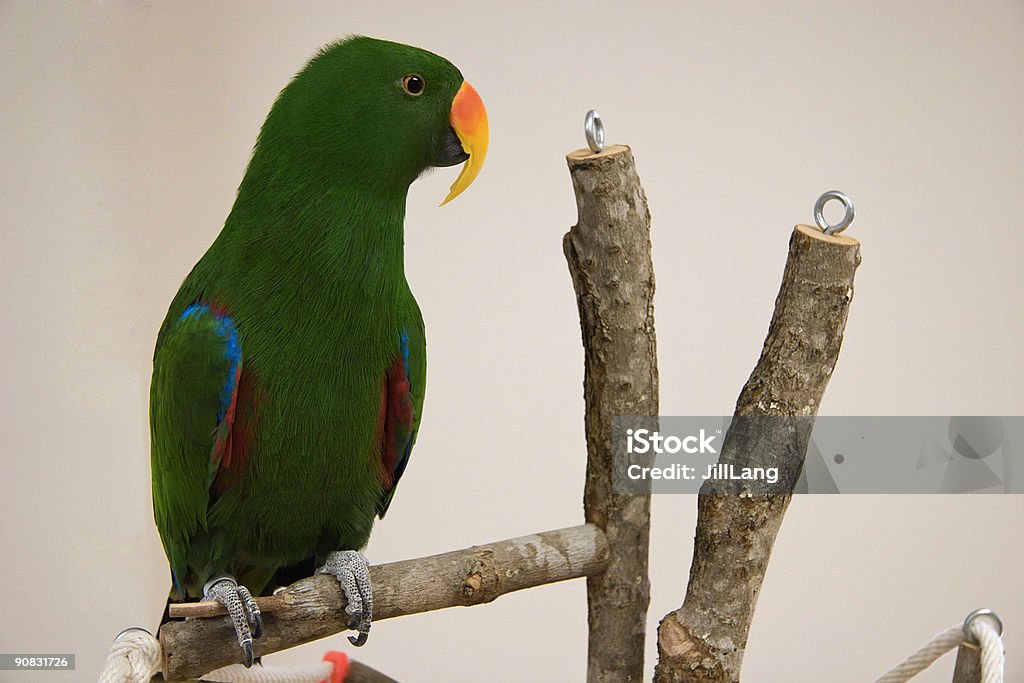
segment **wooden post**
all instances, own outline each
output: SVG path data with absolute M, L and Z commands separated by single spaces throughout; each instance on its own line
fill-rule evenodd
M 959 646 L 953 674 L 953 683 L 981 683 L 982 679 L 981 648 L 976 644 L 963 640 Z
M 992 661 L 993 652 L 985 653 L 982 645 L 988 636 L 984 629 L 974 628 L 978 625 L 976 620 L 980 618 L 988 619 L 998 635 L 1002 635 L 1003 627 L 1001 619 L 991 609 L 980 609 L 974 611 L 966 617 L 963 628 L 964 636 L 960 641 L 954 670 L 953 683 L 982 683 L 984 673 L 993 673 L 985 668 L 1000 665 L 1004 654 L 1001 650 L 998 654 L 997 661 Z M 997 636 L 995 642 L 1002 651 L 1002 643 Z M 987 655 L 987 662 L 983 662 L 983 654 Z
M 578 221 L 562 241 L 578 302 L 585 355 L 585 419 L 588 459 L 584 499 L 585 520 L 605 531 L 610 552 L 606 572 L 587 577 L 589 637 L 588 683 L 625 683 L 642 679 L 647 606 L 649 602 L 648 556 L 650 496 L 646 495 L 619 495 L 612 491 L 612 416 L 658 415 L 658 379 L 653 311 L 654 280 L 650 238 L 650 217 L 644 192 L 637 175 L 631 150 L 625 146 L 612 146 L 598 154 L 582 149 L 566 156 L 578 205 Z
M 859 242 L 843 235 L 828 236 L 812 226 L 797 226 L 792 233 L 783 281 L 760 359 L 738 398 L 733 425 L 724 439 L 720 461 L 743 465 L 777 466 L 791 493 L 800 474 L 813 421 L 839 353 L 853 291 L 854 273 L 861 260 Z M 698 520 L 690 576 L 683 605 L 663 618 L 658 630 L 659 661 L 655 675 L 656 683 L 709 681 L 738 682 L 749 630 L 772 548 L 791 497 L 790 493 L 735 495 L 704 486 L 698 500 Z M 752 447 L 754 443 L 788 444 L 786 448 L 766 451 Z M 776 419 L 744 420 L 763 416 Z

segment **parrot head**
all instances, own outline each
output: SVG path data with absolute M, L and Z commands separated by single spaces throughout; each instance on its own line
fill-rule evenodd
M 358 36 L 324 47 L 280 94 L 260 133 L 253 159 L 266 149 L 316 175 L 318 184 L 341 182 L 362 192 L 403 195 L 418 176 L 430 168 L 464 164 L 442 205 L 460 194 L 474 181 L 482 166 L 488 147 L 488 120 L 481 98 L 456 67 L 438 55 L 402 44 Z

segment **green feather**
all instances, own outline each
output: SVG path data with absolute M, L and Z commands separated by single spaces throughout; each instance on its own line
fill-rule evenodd
M 385 492 L 378 479 L 379 439 L 377 428 L 383 379 L 400 352 L 400 334 L 408 334 L 411 386 L 416 427 L 422 410 L 426 372 L 424 323 L 404 275 L 403 223 L 408 186 L 435 158 L 446 133 L 452 99 L 463 81 L 460 72 L 443 58 L 409 46 L 356 37 L 323 49 L 279 95 L 262 128 L 235 203 L 219 236 L 181 285 L 158 336 L 151 393 L 152 470 L 155 517 L 174 575 L 184 582 L 183 593 L 197 598 L 205 581 L 218 573 L 231 572 L 256 593 L 265 590 L 275 570 L 338 550 L 364 547 Z M 217 464 L 210 459 L 218 433 L 217 413 L 230 364 L 209 316 L 181 321 L 183 310 L 196 301 L 223 306 L 235 323 L 242 354 L 242 371 L 254 388 L 249 406 L 242 406 L 254 426 L 247 446 L 248 461 L 240 477 L 218 494 L 210 491 Z M 413 97 L 400 88 L 403 76 L 421 74 L 427 89 Z

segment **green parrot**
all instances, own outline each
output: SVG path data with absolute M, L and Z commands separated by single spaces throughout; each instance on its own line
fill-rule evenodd
M 150 404 L 152 487 L 155 519 L 172 572 L 171 600 L 207 599 L 222 602 L 232 619 L 246 666 L 253 664 L 252 640 L 263 628 L 254 597 L 314 572 L 336 575 L 348 600 L 347 624 L 360 633 L 351 642 L 364 644 L 373 614 L 365 547 L 376 516 L 383 518 L 408 462 L 421 417 L 426 377 L 425 326 L 404 274 L 404 216 L 409 185 L 428 168 L 465 164 L 442 205 L 462 192 L 479 174 L 488 145 L 488 121 L 481 99 L 455 66 L 437 55 L 410 46 L 357 36 L 323 47 L 279 94 L 261 129 L 234 204 L 217 239 L 184 280 L 167 313 L 156 342 Z

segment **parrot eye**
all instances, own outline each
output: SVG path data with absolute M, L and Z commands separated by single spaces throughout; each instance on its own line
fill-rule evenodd
M 409 94 L 415 96 L 421 95 L 425 87 L 425 83 L 422 77 L 417 74 L 411 74 L 405 76 L 402 80 L 402 88 Z

